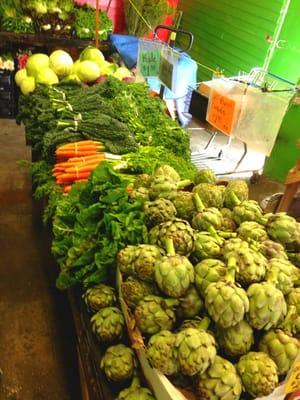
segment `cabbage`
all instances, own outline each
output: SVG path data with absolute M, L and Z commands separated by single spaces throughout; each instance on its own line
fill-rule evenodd
M 77 75 L 82 82 L 92 82 L 96 80 L 100 75 L 100 70 L 99 66 L 95 63 L 91 61 L 82 61 L 77 68 Z
M 57 50 L 53 52 L 52 52 L 50 56 L 50 68 L 56 73 L 59 78 L 62 78 L 68 75 L 72 72 L 73 62 L 73 61 L 70 55 L 66 52 L 62 50 Z
M 74 74 L 77 74 L 77 69 L 80 64 L 80 60 L 76 60 L 78 61 L 75 61 L 72 68 L 72 72 L 70 73 Z
M 115 77 L 120 80 L 123 80 L 121 79 L 132 77 L 132 75 L 130 71 L 126 68 L 125 67 L 121 67 L 117 69 L 117 71 L 112 75 Z
M 72 73 L 72 74 L 69 75 L 63 78 L 61 82 L 81 82 L 78 76 L 77 75 Z
M 95 47 L 89 46 L 82 51 L 82 52 L 80 56 L 80 61 L 84 61 L 89 60 L 87 61 L 92 61 L 98 65 L 100 68 L 101 66 L 105 60 L 103 55 L 101 51 Z
M 102 65 L 101 66 L 101 74 L 104 75 L 112 75 L 116 72 L 118 67 L 117 66 L 116 64 L 105 61 L 104 61 Z
M 18 71 L 15 76 L 15 81 L 18 87 L 19 85 L 19 88 L 23 79 L 28 77 L 26 69 L 22 69 Z
M 35 90 L 35 81 L 34 77 L 27 77 L 23 79 L 20 86 L 21 91 L 23 95 L 28 95 Z
M 46 69 L 41 70 L 37 76 L 36 81 L 38 83 L 49 85 L 57 84 L 59 81 L 57 76 L 53 70 L 49 68 L 44 68 Z
M 27 61 L 26 66 L 27 74 L 30 76 L 36 77 L 42 69 L 48 68 L 49 66 L 49 58 L 47 55 L 38 53 L 29 57 Z

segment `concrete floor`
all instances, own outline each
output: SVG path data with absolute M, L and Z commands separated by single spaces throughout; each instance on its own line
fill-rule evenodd
M 0 367 L 1 374 L 0 391 L 0 400 L 80 400 L 80 392 L 75 345 L 75 340 L 71 316 L 65 293 L 60 293 L 55 287 L 56 272 L 49 250 L 49 235 L 41 225 L 39 217 L 35 216 L 31 193 L 31 182 L 27 170 L 17 166 L 17 160 L 31 160 L 30 148 L 25 146 L 23 129 L 17 126 L 13 120 L 0 120 L 0 245 L 1 249 L 0 264 Z

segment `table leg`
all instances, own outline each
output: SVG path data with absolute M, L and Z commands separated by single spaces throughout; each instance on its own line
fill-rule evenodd
M 299 183 L 297 182 L 295 183 L 294 183 L 287 185 L 284 193 L 282 197 L 278 207 L 277 212 L 287 212 L 290 206 L 297 191 Z

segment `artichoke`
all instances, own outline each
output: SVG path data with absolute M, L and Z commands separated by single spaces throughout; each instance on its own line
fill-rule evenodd
M 210 168 L 206 168 L 198 171 L 194 179 L 195 184 L 197 185 L 201 183 L 205 183 L 216 184 L 217 180 L 213 170 L 209 169 Z
M 224 218 L 228 218 L 232 219 L 232 210 L 228 208 L 224 207 L 220 209 L 220 211 L 221 213 Z
M 288 259 L 288 258 L 283 246 L 279 243 L 275 242 L 271 240 L 266 240 L 261 243 L 260 243 L 253 245 L 255 249 L 256 249 L 262 253 L 267 259 L 275 258 Z
M 116 340 L 121 338 L 123 334 L 123 330 L 125 321 L 122 312 L 118 308 L 114 307 L 106 307 L 97 312 L 91 319 L 92 330 L 99 340 L 103 342 L 112 342 Z
M 242 222 L 237 231 L 239 237 L 243 240 L 251 242 L 252 240 L 261 242 L 262 241 L 267 240 L 268 238 L 267 234 L 263 226 L 258 223 L 254 221 L 244 221 L 246 222 Z
M 197 193 L 202 201 L 205 207 L 215 207 L 219 209 L 222 208 L 223 204 L 223 192 L 224 192 L 221 186 L 210 184 L 212 183 L 201 183 L 194 187 L 193 192 L 194 194 Z
M 245 241 L 244 241 L 239 238 L 232 238 L 224 242 L 223 249 L 224 254 L 228 254 L 231 252 L 237 252 L 241 250 L 245 250 L 249 249 L 249 244 Z
M 133 351 L 128 347 L 122 344 L 116 344 L 118 345 L 111 346 L 107 349 L 101 361 L 100 366 L 103 370 L 108 380 L 113 381 L 124 381 L 131 378 L 133 375 L 136 364 L 136 362 Z
M 175 321 L 175 314 L 173 310 L 173 306 L 178 305 L 178 301 L 174 299 L 164 299 L 153 295 L 149 295 L 139 302 L 138 306 L 135 308 L 134 315 L 137 325 L 141 332 L 148 335 L 152 335 L 162 330 L 171 330 Z
M 254 336 L 252 327 L 244 320 L 241 320 L 237 325 L 224 329 L 217 327 L 216 335 L 218 343 L 227 355 L 235 357 L 236 356 L 240 356 L 247 353 L 250 349 L 254 341 Z
M 192 318 L 198 315 L 203 306 L 203 302 L 198 293 L 195 287 L 194 285 L 190 286 L 186 293 L 184 297 L 179 298 L 179 305 L 176 309 L 176 315 L 180 318 Z
M 127 276 L 134 275 L 135 271 L 134 270 L 134 265 L 133 263 L 136 258 L 138 254 L 137 250 L 138 246 L 129 245 L 118 252 L 117 257 L 117 265 L 121 272 Z
M 297 313 L 300 317 L 300 288 L 293 288 L 291 292 L 286 296 L 286 301 L 288 306 L 295 306 L 296 308 Z
M 151 200 L 157 200 L 155 199 L 163 198 L 171 200 L 175 198 L 177 193 L 178 187 L 178 185 L 174 180 L 167 176 L 161 175 L 157 175 L 159 176 L 154 177 L 151 184 L 149 191 L 149 195 Z
M 236 366 L 238 372 L 242 380 L 243 385 L 247 392 L 248 392 L 254 397 L 259 397 L 268 395 L 275 389 L 278 384 L 277 367 L 273 360 L 266 354 L 261 352 L 250 352 L 242 356 Z
M 267 227 L 267 231 L 270 238 L 277 242 L 281 243 L 287 249 L 294 252 L 300 251 L 300 224 L 294 218 L 290 216 L 285 213 L 277 213 L 268 219 Z
M 156 169 L 154 173 L 154 177 L 158 176 L 162 176 L 167 177 L 171 179 L 175 182 L 179 182 L 181 180 L 180 176 L 174 168 L 168 165 L 162 165 Z
M 216 324 L 223 328 L 227 328 L 235 325 L 244 319 L 245 313 L 247 313 L 249 309 L 249 303 L 246 292 L 241 288 L 234 284 L 235 274 L 235 267 L 229 266 L 225 277 L 221 280 L 215 283 L 211 283 L 207 288 L 205 292 L 205 306 L 210 316 Z
M 197 193 L 195 193 L 194 198 L 195 205 L 197 212 L 194 216 L 192 220 L 192 227 L 200 231 L 210 231 L 212 228 L 215 235 L 215 229 L 220 229 L 223 221 L 223 217 L 221 213 L 217 208 L 213 207 L 205 208 L 202 201 Z
M 147 346 L 146 353 L 152 367 L 158 369 L 162 373 L 166 375 L 172 375 L 178 372 L 178 367 L 176 349 L 175 350 L 176 335 L 171 332 L 167 330 L 163 330 L 150 337 L 149 341 Z
M 235 181 L 230 181 L 227 186 L 224 193 L 224 205 L 230 209 L 234 208 L 236 204 L 236 197 L 239 201 L 243 202 L 242 201 L 248 200 L 249 194 L 248 184 L 245 181 L 241 180 L 233 180 Z
M 207 400 L 238 400 L 242 392 L 242 383 L 234 365 L 227 360 L 220 357 L 221 356 L 216 356 L 214 363 L 202 374 L 197 376 L 196 381 L 196 392 L 200 399 Z
M 197 232 L 195 235 L 194 251 L 192 254 L 194 259 L 198 261 L 209 258 L 217 258 L 221 257 L 222 251 L 221 253 L 222 248 L 220 244 L 220 240 L 215 238 L 215 235 L 211 235 L 211 233 L 202 231 L 204 232 Z
M 223 215 L 222 224 L 222 228 L 221 226 L 222 231 L 229 232 L 235 232 L 237 228 L 237 225 L 233 219 L 234 218 L 224 217 Z
M 135 247 L 137 252 L 136 256 L 133 262 L 133 267 L 134 273 L 139 279 L 150 282 L 154 282 L 154 275 L 155 263 L 161 258 L 164 253 L 163 249 L 153 245 L 141 244 Z
M 142 281 L 133 277 L 128 277 L 126 281 L 121 284 L 121 289 L 122 295 L 125 300 L 127 304 L 130 308 L 134 309 L 143 298 L 154 293 L 154 289 L 152 285 L 147 282 Z
M 300 268 L 300 252 L 294 253 L 288 252 L 290 253 L 287 253 L 288 258 L 293 264 L 299 268 Z
M 131 386 L 128 388 L 122 390 L 119 394 L 116 400 L 155 400 L 155 398 L 152 393 L 148 388 L 142 387 L 141 386 L 139 380 L 135 377 L 132 382 Z
M 256 252 L 250 248 L 243 246 L 238 250 L 224 251 L 224 257 L 226 261 L 228 266 L 231 265 L 235 267 L 238 272 L 236 274 L 236 279 L 240 284 L 245 285 L 249 285 L 249 284 L 262 281 L 265 277 L 267 265 L 267 261 L 262 254 Z
M 179 255 L 175 253 L 174 245 L 171 239 L 166 239 L 166 243 L 167 255 L 158 260 L 155 266 L 155 280 L 160 290 L 165 294 L 170 297 L 178 298 L 185 295 L 189 287 L 194 281 L 194 270 L 193 266 L 188 259 L 184 256 Z
M 226 275 L 227 269 L 225 265 L 222 261 L 214 259 L 207 259 L 202 261 L 196 265 L 194 270 L 195 274 L 195 285 L 200 295 L 204 298 L 205 296 L 205 292 L 207 288 L 210 284 L 214 282 L 218 282 Z
M 239 225 L 247 221 L 255 221 L 263 225 L 264 225 L 266 221 L 265 220 L 262 213 L 262 210 L 257 202 L 253 200 L 247 200 L 234 207 L 233 212 L 233 218 L 235 222 Z
M 165 222 L 151 229 L 149 233 L 149 239 L 151 244 L 156 245 L 162 248 L 166 249 L 166 239 L 172 239 L 176 253 L 182 255 L 186 256 L 190 255 L 193 250 L 194 246 L 194 232 L 190 225 L 187 221 L 176 218 L 172 221 Z
M 291 367 L 299 352 L 300 348 L 300 343 L 298 339 L 294 338 L 289 334 L 280 329 L 275 329 L 267 332 L 262 338 L 259 343 L 259 350 L 265 353 L 274 361 L 277 366 L 278 374 L 283 375 L 287 373 Z
M 249 312 L 247 316 L 248 321 L 253 328 L 267 330 L 278 325 L 283 319 L 287 311 L 287 306 L 282 292 L 275 287 L 273 283 L 265 282 L 260 283 L 255 283 L 249 286 L 247 293 L 249 300 Z
M 298 276 L 299 272 L 297 268 L 287 260 L 274 258 L 269 261 L 268 268 L 266 275 L 266 280 L 274 278 L 274 285 L 285 295 L 292 291 L 294 285 L 294 281 L 298 280 Z
M 83 293 L 83 298 L 89 310 L 96 312 L 102 308 L 113 306 L 116 302 L 116 298 L 115 289 L 109 286 L 103 284 L 99 284 L 86 290 L 84 294 Z
M 176 215 L 176 209 L 171 201 L 163 198 L 159 198 L 158 200 L 146 202 L 143 209 L 146 218 L 147 226 L 152 227 L 166 221 L 173 220 Z
M 151 184 L 152 180 L 152 176 L 147 174 L 139 174 L 134 181 L 134 188 L 144 187 L 145 188 L 149 188 Z
M 173 199 L 173 203 L 176 209 L 177 213 L 177 217 L 183 219 L 190 221 L 192 220 L 193 215 L 196 210 L 195 209 L 193 198 L 193 194 L 191 192 L 183 191 L 178 191 L 175 198 Z
M 140 187 L 136 188 L 131 188 L 131 190 L 128 189 L 129 197 L 134 200 L 138 200 L 139 199 L 145 201 L 149 201 L 149 189 L 144 187 Z
M 202 321 L 203 329 L 186 328 L 177 333 L 176 343 L 175 345 L 177 352 L 177 358 L 180 370 L 182 374 L 190 376 L 203 373 L 206 369 L 210 367 L 214 361 L 216 356 L 216 348 L 215 341 L 212 335 L 211 335 L 205 331 L 209 324 L 209 320 L 205 317 Z

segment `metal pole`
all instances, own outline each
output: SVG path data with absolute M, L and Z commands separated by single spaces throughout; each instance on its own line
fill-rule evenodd
M 95 28 L 95 44 L 96 48 L 99 48 L 99 0 L 96 0 L 96 19 L 95 23 L 96 27 Z

